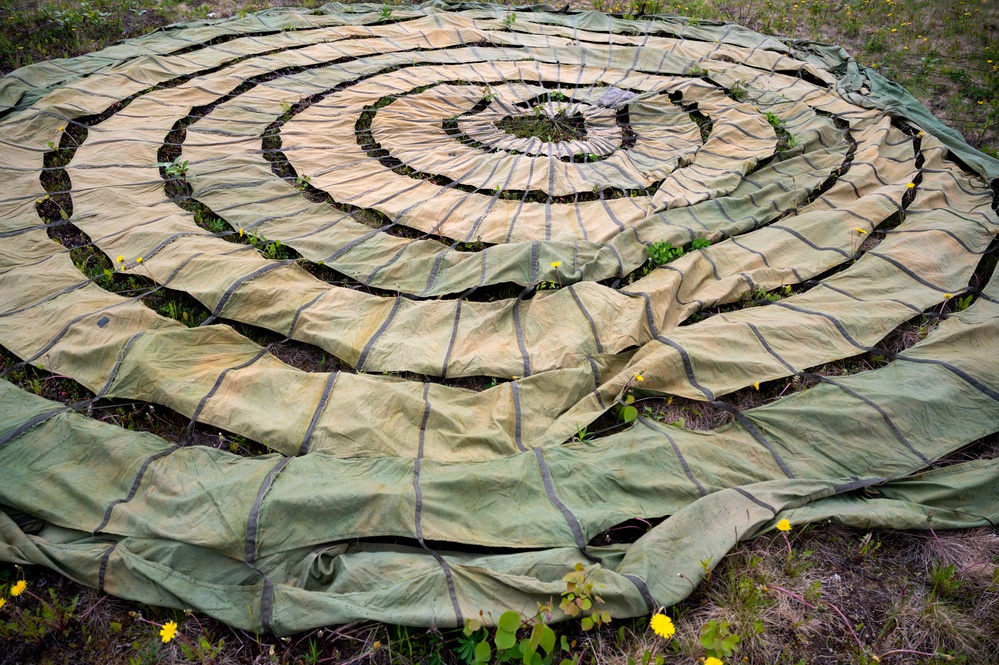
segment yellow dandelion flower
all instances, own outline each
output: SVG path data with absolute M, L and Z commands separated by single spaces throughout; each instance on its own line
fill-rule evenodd
M 381 646 L 381 645 L 380 641 L 375 641 L 372 646 L 372 649 L 375 650 L 379 649 Z
M 635 372 L 634 375 L 635 380 L 640 381 L 644 381 L 644 377 L 639 373 Z
M 897 32 L 897 28 L 892 28 L 891 31 L 893 33 Z
M 863 228 L 858 227 L 854 229 L 858 234 L 863 235 L 867 233 Z
M 241 226 L 239 229 L 239 236 L 242 237 L 243 237 L 244 233 L 244 230 Z
M 657 613 L 652 618 L 649 625 L 656 634 L 664 639 L 668 639 L 675 634 L 675 627 L 670 617 L 661 613 Z
M 163 625 L 159 633 L 163 643 L 168 643 L 175 637 L 178 627 L 175 621 L 169 621 Z
M 983 105 L 984 103 L 984 101 L 982 100 L 977 101 L 978 105 Z
M 124 261 L 124 257 L 123 255 L 119 255 L 116 259 L 117 263 L 123 263 Z
M 7 602 L 5 598 L 1 597 L 0 598 L 0 609 L 2 609 L 6 603 Z
M 760 382 L 754 382 L 753 387 L 755 388 L 753 389 L 759 390 L 760 388 Z
M 724 665 L 723 661 L 715 657 L 709 657 L 704 661 L 704 665 Z
M 916 184 L 912 182 L 911 182 L 906 185 L 906 187 L 909 189 L 915 188 Z
M 65 130 L 65 128 L 63 125 L 62 127 L 58 127 L 56 130 L 61 132 Z
M 137 257 L 135 261 L 137 264 L 141 264 L 143 261 L 143 257 L 139 256 L 141 257 Z
M 27 586 L 26 581 L 22 579 L 13 585 L 10 589 L 10 595 L 13 597 L 17 597 L 25 591 Z
M 951 299 L 953 296 L 953 294 L 949 293 L 945 293 L 944 296 L 945 299 Z
M 789 532 L 791 529 L 791 524 L 787 518 L 781 520 L 777 523 L 776 528 L 780 531 L 785 532 Z
M 555 262 L 551 262 L 550 266 L 553 268 L 557 269 L 562 265 L 562 261 L 553 261 Z

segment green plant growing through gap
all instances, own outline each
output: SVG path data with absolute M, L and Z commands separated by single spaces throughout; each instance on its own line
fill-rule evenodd
M 182 160 L 180 156 L 177 156 L 174 160 L 167 162 L 157 162 L 155 166 L 163 168 L 166 175 L 172 178 L 183 178 L 187 176 L 188 172 L 188 160 Z

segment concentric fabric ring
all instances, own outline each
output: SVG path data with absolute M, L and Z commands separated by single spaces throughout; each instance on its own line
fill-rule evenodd
M 242 19 L 181 25 L 77 59 L 28 66 L 0 79 L 0 343 L 24 361 L 77 381 L 100 397 L 144 400 L 268 446 L 275 453 L 251 458 L 118 429 L 0 382 L 0 462 L 9 477 L 0 490 L 0 559 L 47 565 L 114 594 L 162 605 L 197 608 L 236 626 L 282 634 L 364 618 L 418 625 L 456 625 L 483 609 L 495 615 L 560 595 L 563 574 L 583 560 L 613 616 L 634 616 L 683 599 L 711 561 L 781 517 L 900 527 L 971 525 L 999 515 L 996 463 L 978 462 L 917 474 L 948 453 L 999 428 L 999 281 L 968 287 L 999 231 L 991 182 L 999 173 L 997 162 L 967 147 L 907 96 L 886 96 L 884 81 L 833 47 L 779 41 L 734 25 L 695 25 L 675 16 L 629 21 L 594 12 L 516 11 L 494 6 L 428 4 L 416 7 L 328 6 L 318 13 L 275 9 Z M 192 329 L 86 277 L 48 232 L 71 224 L 119 270 L 196 299 L 212 316 Z M 734 413 L 732 425 L 702 433 L 640 417 L 626 429 L 590 442 L 577 435 L 636 391 L 707 402 Z M 892 361 L 876 371 L 830 379 L 773 403 L 740 412 L 721 397 L 875 349 Z M 225 322 L 314 346 L 342 361 L 342 371 L 308 372 L 289 366 Z M 878 350 L 879 341 L 905 322 L 965 293 L 975 300 L 902 354 Z M 671 516 L 633 544 L 591 547 L 592 538 L 623 520 Z M 566 141 L 515 135 L 503 128 L 516 118 L 572 123 L 578 132 Z M 648 258 L 664 242 L 691 250 L 658 269 Z M 492 377 L 492 387 L 478 391 L 450 386 L 457 377 Z M 46 218 L 47 197 L 67 202 L 65 218 Z M 42 186 L 56 170 L 72 184 L 66 192 Z M 762 308 L 734 306 L 762 291 L 773 295 Z M 925 487 L 948 482 L 982 491 L 928 492 Z M 878 483 L 890 509 L 859 491 Z M 75 124 L 88 130 L 78 146 L 65 129 Z M 72 155 L 67 163 L 49 166 L 60 145 Z M 28 530 L 22 513 L 43 520 L 42 529 Z M 278 259 L 274 241 L 298 254 Z

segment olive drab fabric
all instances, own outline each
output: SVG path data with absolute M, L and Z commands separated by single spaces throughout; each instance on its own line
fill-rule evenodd
M 938 459 L 999 429 L 999 277 L 969 288 L 999 230 L 993 188 L 999 162 L 972 149 L 901 89 L 830 45 L 784 41 L 740 27 L 664 16 L 627 20 L 595 12 L 431 2 L 415 6 L 325 5 L 321 10 L 273 9 L 236 19 L 181 24 L 77 58 L 32 64 L 0 78 L 0 344 L 25 363 L 76 380 L 96 396 L 162 404 L 204 428 L 225 430 L 266 446 L 272 453 L 252 457 L 118 428 L 88 415 L 87 404 L 59 405 L 0 380 L 0 560 L 46 566 L 108 593 L 149 603 L 199 610 L 240 628 L 284 634 L 360 619 L 451 627 L 483 610 L 495 615 L 559 596 L 563 575 L 582 561 L 614 617 L 637 616 L 684 599 L 711 560 L 784 518 L 892 528 L 966 527 L 999 521 L 999 462 L 984 460 L 936 468 Z M 115 293 L 87 277 L 52 229 L 76 227 L 120 271 L 197 300 L 211 315 L 196 328 L 147 307 L 139 293 Z M 646 395 L 684 397 L 733 411 L 732 424 L 701 432 L 640 417 L 604 437 L 577 437 L 637 387 Z M 232 322 L 314 347 L 338 361 L 334 372 L 309 372 L 291 366 L 232 326 Z M 877 345 L 901 325 L 956 298 L 963 303 L 912 347 L 893 355 Z M 763 382 L 807 375 L 819 383 L 754 409 L 738 410 L 723 397 Z M 633 543 L 593 547 L 593 537 L 630 518 L 668 518 Z M 807 369 L 872 351 L 885 354 L 884 367 L 852 375 L 818 377 Z M 565 141 L 508 132 L 510 119 L 569 124 L 577 131 Z M 666 243 L 691 250 L 665 266 L 649 268 L 650 252 Z M 66 192 L 46 190 L 43 174 L 59 167 L 71 184 Z M 70 203 L 63 219 L 44 220 L 46 195 Z M 761 292 L 776 294 L 763 306 L 728 308 Z M 47 154 L 70 147 L 69 163 L 48 167 Z M 482 391 L 453 386 L 461 377 L 482 377 Z M 66 131 L 73 125 L 87 128 L 78 146 Z M 168 167 L 159 162 L 166 147 L 181 155 Z M 209 229 L 203 210 L 222 221 Z

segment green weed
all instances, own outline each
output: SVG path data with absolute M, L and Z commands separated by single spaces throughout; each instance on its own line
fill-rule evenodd
M 181 160 L 180 155 L 169 162 L 157 162 L 155 166 L 163 168 L 165 175 L 171 178 L 186 178 L 188 171 L 188 160 Z
M 683 256 L 687 251 L 681 246 L 673 246 L 670 241 L 661 240 L 652 242 L 648 247 L 649 258 L 653 266 L 662 266 Z M 711 245 L 711 241 L 703 237 L 699 237 L 694 239 L 691 243 L 689 251 L 696 251 L 704 249 Z
M 737 650 L 741 637 L 731 631 L 731 625 L 725 619 L 720 620 L 710 620 L 701 627 L 699 641 L 708 656 L 720 659 L 729 659 Z
M 769 124 L 773 127 L 778 138 L 777 152 L 781 152 L 793 148 L 799 144 L 799 139 L 790 133 L 786 128 L 785 122 L 775 114 L 768 111 L 765 116 Z
M 0 597 L 11 595 L 11 600 L 4 599 L 4 605 L 10 605 L 9 611 L 0 618 L 0 639 L 17 639 L 32 642 L 40 642 L 51 634 L 68 635 L 73 627 L 74 612 L 79 602 L 79 595 L 69 599 L 61 598 L 52 587 L 47 589 L 48 601 L 27 589 L 26 583 L 23 579 L 7 586 Z
M 741 101 L 746 97 L 748 89 L 742 80 L 736 80 L 729 90 L 728 93 L 735 101 Z
M 657 266 L 662 266 L 682 256 L 684 253 L 683 247 L 674 247 L 670 241 L 655 241 L 648 246 L 649 257 L 653 264 Z

